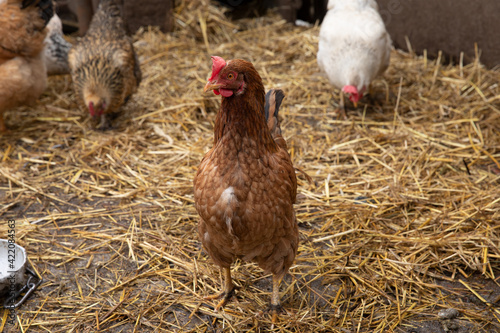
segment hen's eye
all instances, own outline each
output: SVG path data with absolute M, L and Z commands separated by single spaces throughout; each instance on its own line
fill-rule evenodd
M 235 77 L 234 76 L 232 73 L 229 73 L 227 76 L 228 79 L 231 80 Z

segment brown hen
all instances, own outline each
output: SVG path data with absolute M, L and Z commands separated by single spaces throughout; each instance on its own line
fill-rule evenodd
M 46 69 L 43 57 L 44 40 L 47 33 L 46 25 L 54 14 L 52 0 L 0 0 L 0 132 L 4 132 L 6 128 L 3 115 L 6 110 L 20 105 L 31 104 L 39 97 L 46 87 L 47 81 Z
M 297 252 L 298 242 L 298 228 L 293 207 L 296 197 L 297 186 L 295 172 L 279 125 L 278 114 L 280 103 L 284 96 L 281 90 L 270 90 L 265 101 L 265 93 L 261 78 L 251 63 L 240 59 L 225 62 L 221 57 L 212 57 L 213 63 L 212 74 L 204 90 L 212 90 L 217 94 L 222 95 L 222 102 L 216 120 L 214 131 L 214 146 L 204 157 L 194 178 L 194 189 L 195 205 L 200 217 L 198 229 L 202 244 L 214 262 L 223 269 L 225 284 L 222 294 L 210 298 L 223 298 L 215 310 L 226 304 L 233 294 L 234 286 L 231 277 L 230 266 L 236 258 L 257 263 L 266 272 L 273 274 L 273 288 L 270 308 L 274 322 L 280 309 L 279 284 L 293 262 Z
M 126 34 L 120 9 L 114 0 L 101 0 L 96 13 L 93 17 L 88 31 L 78 44 L 69 51 L 68 60 L 76 94 L 81 105 L 88 109 L 92 117 L 100 119 L 99 129 L 105 129 L 111 126 L 108 117 L 117 112 L 120 108 L 136 90 L 141 80 L 141 72 L 136 54 L 130 38 Z

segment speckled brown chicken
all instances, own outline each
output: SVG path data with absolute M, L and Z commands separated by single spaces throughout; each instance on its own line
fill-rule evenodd
M 5 110 L 22 105 L 34 103 L 46 88 L 47 75 L 43 56 L 44 40 L 47 33 L 46 25 L 54 14 L 52 0 L 0 0 L 0 132 L 4 132 L 6 128 L 3 117 Z
M 69 51 L 68 60 L 76 94 L 81 105 L 88 109 L 92 117 L 100 119 L 99 129 L 107 129 L 110 125 L 108 116 L 117 112 L 120 108 L 136 90 L 141 80 L 141 69 L 131 41 L 126 33 L 120 9 L 114 0 L 102 0 L 91 22 L 90 27 L 86 34 L 76 46 Z
M 281 90 L 271 90 L 266 97 L 261 78 L 251 63 L 240 59 L 225 62 L 221 57 L 212 57 L 213 61 L 212 75 L 205 88 L 223 96 L 221 106 L 217 116 L 214 131 L 214 145 L 203 158 L 194 180 L 194 191 L 195 205 L 200 217 L 198 230 L 203 246 L 215 263 L 224 270 L 225 284 L 222 294 L 208 298 L 222 298 L 216 309 L 226 304 L 233 294 L 234 286 L 231 276 L 230 266 L 236 258 L 255 262 L 265 271 L 273 275 L 273 288 L 270 308 L 274 322 L 280 309 L 279 284 L 293 262 L 297 252 L 298 242 L 298 228 L 293 207 L 296 197 L 297 186 L 295 172 L 279 125 L 278 116 L 279 106 L 284 96 Z

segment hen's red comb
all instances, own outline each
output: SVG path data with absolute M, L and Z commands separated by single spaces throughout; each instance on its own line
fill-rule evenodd
M 212 69 L 212 74 L 210 78 L 209 77 L 209 81 L 213 80 L 218 74 L 226 65 L 226 63 L 224 59 L 218 56 L 212 56 L 211 58 L 213 62 Z

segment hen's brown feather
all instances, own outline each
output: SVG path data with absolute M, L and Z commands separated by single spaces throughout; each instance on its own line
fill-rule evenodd
M 202 243 L 211 257 L 219 266 L 228 268 L 236 258 L 253 261 L 266 271 L 282 277 L 293 263 L 298 248 L 298 229 L 293 208 L 297 186 L 295 172 L 277 121 L 279 102 L 276 106 L 266 123 L 264 89 L 261 78 L 251 63 L 241 60 L 231 60 L 226 67 L 243 74 L 246 85 L 243 93 L 222 99 L 221 107 L 217 117 L 214 132 L 214 146 L 203 158 L 194 180 L 195 205 L 200 217 L 199 232 Z M 274 97 L 274 101 L 280 100 L 275 91 L 269 95 Z M 271 124 L 272 133 L 267 124 Z
M 46 35 L 46 31 L 45 27 L 48 21 L 52 17 L 53 13 L 52 0 L 37 1 L 22 9 L 23 5 L 23 1 L 19 0 L 8 0 L 0 6 L 0 64 L 16 56 L 29 57 L 37 56 L 43 48 L 44 44 L 43 42 Z M 39 6 L 42 6 L 50 12 L 43 12 Z
M 99 5 L 98 9 L 91 22 L 89 30 L 79 43 L 69 52 L 68 59 L 76 93 L 82 106 L 88 107 L 91 96 L 106 101 L 106 108 L 103 110 L 105 114 L 117 111 L 136 90 L 141 80 L 141 73 L 138 60 L 131 41 L 126 34 L 124 25 L 118 5 L 112 0 L 103 0 Z
M 21 105 L 33 103 L 45 89 L 47 80 L 46 69 L 42 56 L 42 52 L 44 45 L 44 40 L 47 32 L 45 28 L 47 22 L 53 14 L 52 0 L 33 0 L 29 3 L 19 0 L 8 0 L 0 5 L 0 131 L 5 131 L 3 116 L 5 110 Z

